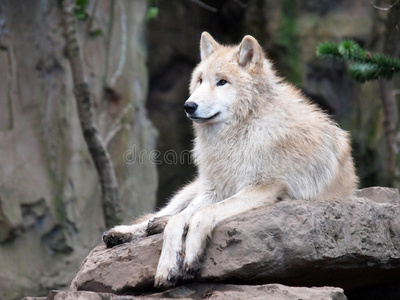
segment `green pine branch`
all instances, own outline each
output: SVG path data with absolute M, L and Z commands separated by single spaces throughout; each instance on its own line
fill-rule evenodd
M 373 80 L 379 78 L 379 69 L 376 64 L 368 63 L 360 63 L 356 62 L 356 63 L 350 65 L 348 70 L 350 77 L 359 82 L 362 83 Z
M 317 56 L 322 58 L 329 59 L 335 58 L 343 61 L 350 62 L 349 69 L 349 75 L 355 80 L 362 83 L 368 81 L 380 79 L 380 78 L 391 79 L 393 75 L 400 72 L 400 59 L 399 59 L 382 54 L 372 54 L 361 47 L 353 40 L 345 40 L 338 44 L 329 42 L 322 42 L 317 48 Z

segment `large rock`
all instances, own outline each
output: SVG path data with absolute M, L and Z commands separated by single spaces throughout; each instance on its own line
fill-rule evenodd
M 339 201 L 327 202 L 317 201 L 313 202 L 300 200 L 292 201 L 283 201 L 273 206 L 252 210 L 229 219 L 217 226 L 211 242 L 208 247 L 204 263 L 197 280 L 201 281 L 249 284 L 280 283 L 292 285 L 319 286 L 338 286 L 350 290 L 400 280 L 400 206 L 398 190 L 381 188 L 358 191 L 358 195 L 370 196 L 375 200 L 354 196 Z M 162 244 L 162 234 L 108 249 L 101 245 L 95 248 L 85 260 L 71 285 L 71 290 L 81 290 L 122 294 L 136 292 L 151 291 Z

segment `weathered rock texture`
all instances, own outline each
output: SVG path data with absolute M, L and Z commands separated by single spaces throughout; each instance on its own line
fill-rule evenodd
M 217 284 L 202 284 L 194 283 L 172 289 L 168 291 L 160 293 L 156 293 L 145 296 L 124 296 L 107 293 L 100 293 L 80 291 L 66 291 L 50 294 L 47 300 L 123 300 L 146 299 L 168 299 L 172 298 L 187 299 L 211 299 L 228 300 L 237 299 L 282 300 L 296 300 L 300 299 L 305 300 L 343 300 L 347 299 L 344 294 L 342 289 L 329 287 L 308 288 L 302 287 L 290 287 L 277 284 L 259 285 L 250 286 L 246 285 Z M 23 300 L 40 300 L 33 298 L 27 298 Z
M 340 201 L 326 202 L 312 202 L 300 200 L 281 202 L 273 206 L 249 211 L 241 215 L 233 217 L 217 226 L 212 239 L 208 247 L 203 266 L 196 280 L 207 282 L 218 282 L 248 284 L 280 283 L 298 286 L 336 286 L 349 290 L 353 290 L 400 280 L 400 198 L 397 190 L 385 188 L 370 188 L 356 192 L 363 197 L 353 196 Z M 162 234 L 142 239 L 134 243 L 124 244 L 108 250 L 102 245 L 95 248 L 85 260 L 71 285 L 71 290 L 81 290 L 121 294 L 151 291 L 162 244 Z
M 187 285 L 170 290 L 163 293 L 149 295 L 148 297 L 182 298 L 185 297 L 189 299 L 217 299 L 226 300 L 237 299 L 282 300 L 307 299 L 311 300 L 320 299 L 329 299 L 342 300 L 346 299 L 342 289 L 329 287 L 310 288 L 300 287 L 290 287 L 277 284 L 259 285 L 255 285 L 251 286 L 247 285 L 217 284 L 187 284 Z
M 0 0 L 0 222 L 0 300 L 18 299 L 27 294 L 45 295 L 49 289 L 66 287 L 72 279 L 80 263 L 93 247 L 97 245 L 105 228 L 101 209 L 99 184 L 97 174 L 81 132 L 74 99 L 69 64 L 65 56 L 65 44 L 59 1 L 48 0 L 16 1 Z M 129 222 L 135 215 L 154 209 L 157 180 L 155 166 L 147 158 L 139 163 L 138 156 L 141 150 L 150 151 L 155 147 L 155 131 L 147 117 L 144 105 L 148 84 L 142 32 L 147 0 L 115 2 L 111 35 L 107 30 L 110 20 L 110 1 L 102 1 L 90 1 L 86 11 L 89 15 L 87 21 L 79 21 L 79 38 L 83 52 L 86 74 L 94 96 L 96 121 L 104 139 L 108 137 L 108 147 L 116 168 L 125 222 Z M 99 3 L 94 11 L 93 3 Z

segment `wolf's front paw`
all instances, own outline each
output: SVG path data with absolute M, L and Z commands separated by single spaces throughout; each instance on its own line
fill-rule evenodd
M 202 260 L 203 262 L 204 258 L 203 256 L 197 256 L 196 258 L 188 260 L 186 258 L 183 267 L 184 272 L 183 279 L 187 280 L 188 279 L 192 279 L 198 274 L 200 270 L 202 265 Z
M 176 252 L 170 251 L 172 252 L 166 253 L 169 255 L 162 254 L 159 261 L 155 278 L 155 282 L 154 286 L 161 288 L 167 288 L 175 286 L 177 282 L 181 279 L 182 275 L 182 253 Z
M 118 227 L 113 228 L 108 231 L 104 232 L 102 238 L 107 247 L 107 248 L 111 248 L 117 245 L 125 243 L 132 241 L 134 235 L 130 232 L 126 232 L 120 231 L 119 232 Z
M 155 277 L 155 281 L 154 286 L 163 289 L 174 287 L 178 281 L 180 277 L 180 272 L 173 269 L 167 269 L 163 270 L 157 270 L 157 273 Z

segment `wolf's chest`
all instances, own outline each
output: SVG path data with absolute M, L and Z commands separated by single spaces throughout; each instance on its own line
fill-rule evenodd
M 203 150 L 196 153 L 196 161 L 198 165 L 199 176 L 204 179 L 209 185 L 209 187 L 215 191 L 220 201 L 235 194 L 244 187 L 250 184 L 256 177 L 258 166 L 251 153 L 246 153 L 245 149 L 238 149 L 235 147 L 229 147 L 229 145 L 222 147 L 218 147 L 218 145 L 212 145 L 207 148 L 196 150 Z

